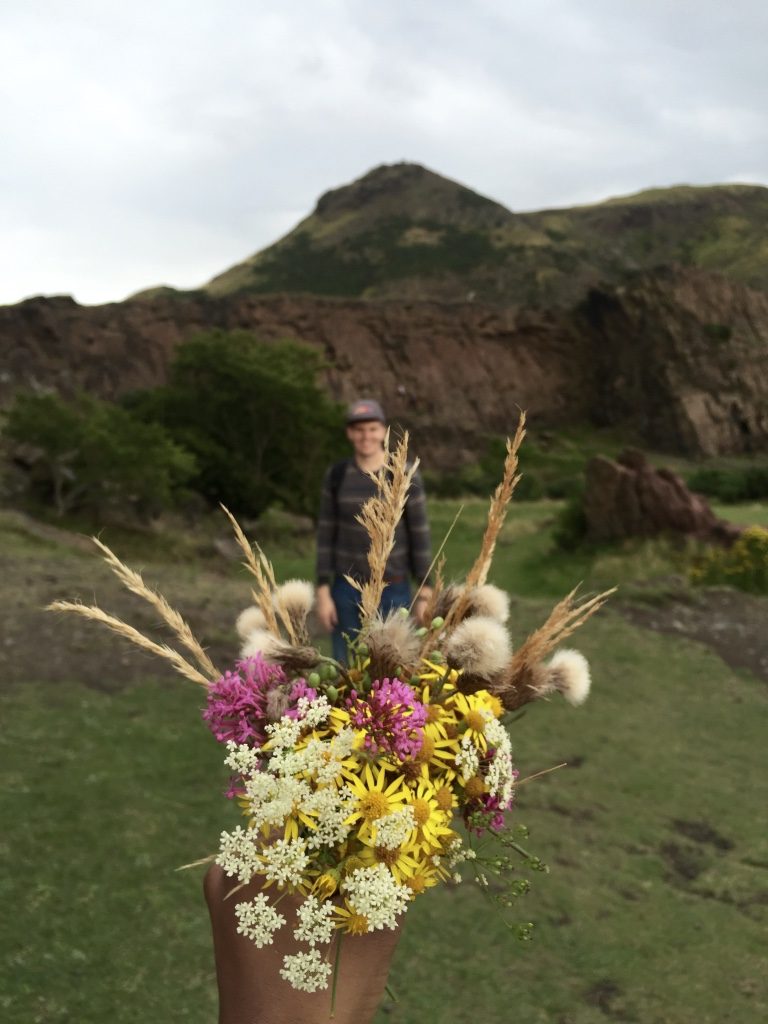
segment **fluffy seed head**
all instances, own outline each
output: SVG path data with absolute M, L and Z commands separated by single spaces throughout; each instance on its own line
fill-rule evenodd
M 379 614 L 371 620 L 367 626 L 363 638 L 369 647 L 372 664 L 375 664 L 375 673 L 376 677 L 393 675 L 398 666 L 411 665 L 417 660 L 422 640 L 416 636 L 413 620 L 408 616 L 401 615 L 397 609 L 383 618 Z
M 491 584 L 485 584 L 474 591 L 471 596 L 471 614 L 488 617 L 493 619 L 503 624 L 507 622 L 509 615 L 509 598 L 506 592 Z
M 565 699 L 574 706 L 578 706 L 584 702 L 589 694 L 591 682 L 588 663 L 586 659 L 580 652 L 570 649 L 563 649 L 556 652 L 550 661 L 548 667 L 548 673 L 550 685 L 562 693 Z
M 511 655 L 511 644 L 509 636 L 504 626 L 494 619 L 484 616 L 473 616 L 461 622 L 450 636 L 445 645 L 445 653 L 452 664 L 464 669 L 469 674 L 489 679 L 506 667 Z
M 243 610 L 236 619 L 236 630 L 240 638 L 245 642 L 252 632 L 265 629 L 266 621 L 261 609 L 254 605 L 252 605 Z
M 280 608 L 294 620 L 302 620 L 306 618 L 314 604 L 314 588 L 308 581 L 296 579 L 287 581 L 277 588 L 274 595 L 274 602 L 276 607 Z
M 243 659 L 260 654 L 267 660 L 274 660 L 275 656 L 284 646 L 279 639 L 266 629 L 255 629 L 249 633 L 240 651 L 240 655 Z

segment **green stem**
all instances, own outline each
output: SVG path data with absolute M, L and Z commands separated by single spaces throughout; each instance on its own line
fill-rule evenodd
M 399 1002 L 398 998 L 395 993 L 391 986 L 387 983 L 385 986 L 385 990 L 388 995 L 392 1001 L 396 1003 Z
M 331 1000 L 331 1010 L 330 1015 L 332 1019 L 335 1014 L 336 995 L 337 989 L 338 976 L 343 935 L 343 931 L 339 930 L 336 953 L 335 957 L 333 974 Z

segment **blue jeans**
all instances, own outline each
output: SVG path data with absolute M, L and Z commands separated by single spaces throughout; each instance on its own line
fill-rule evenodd
M 359 592 L 342 577 L 336 577 L 331 588 L 331 594 L 337 611 L 338 623 L 332 635 L 332 650 L 334 659 L 343 664 L 347 663 L 345 634 L 351 639 L 356 636 L 360 628 Z M 380 605 L 380 611 L 384 615 L 399 607 L 409 607 L 411 600 L 411 590 L 409 582 L 405 581 L 400 583 L 392 583 L 385 586 Z

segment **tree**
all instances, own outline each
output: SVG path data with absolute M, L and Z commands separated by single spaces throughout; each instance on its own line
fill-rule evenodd
M 195 337 L 180 346 L 170 367 L 168 386 L 133 396 L 128 407 L 162 424 L 178 444 L 195 454 L 198 469 L 190 484 L 213 503 L 222 502 L 236 512 L 256 516 L 277 501 L 293 512 L 315 515 L 324 468 L 342 450 L 344 434 L 341 408 L 329 400 L 314 381 L 323 363 L 318 353 L 310 347 L 290 341 L 262 342 L 246 331 L 210 331 Z
M 194 457 L 175 443 L 160 424 L 143 421 L 122 407 L 84 395 L 68 401 L 55 394 L 23 394 L 18 395 L 9 410 L 4 429 L 5 442 L 24 446 L 28 488 L 38 497 L 53 504 L 59 516 L 74 511 L 83 511 L 102 518 L 109 509 L 130 510 L 144 520 L 174 504 L 180 488 L 192 475 L 195 469 Z

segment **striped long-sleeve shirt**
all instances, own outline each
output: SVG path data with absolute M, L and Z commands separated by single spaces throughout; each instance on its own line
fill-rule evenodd
M 333 492 L 333 467 L 326 472 L 323 484 L 317 532 L 317 585 L 331 582 L 335 575 L 350 575 L 361 581 L 367 580 L 369 573 L 367 558 L 369 539 L 365 529 L 355 519 L 365 501 L 377 493 L 376 483 L 352 460 L 348 460 L 335 496 Z M 417 471 L 412 480 L 403 516 L 396 529 L 394 547 L 386 565 L 385 582 L 400 582 L 412 576 L 420 583 L 428 573 L 431 561 L 431 545 L 423 483 Z

